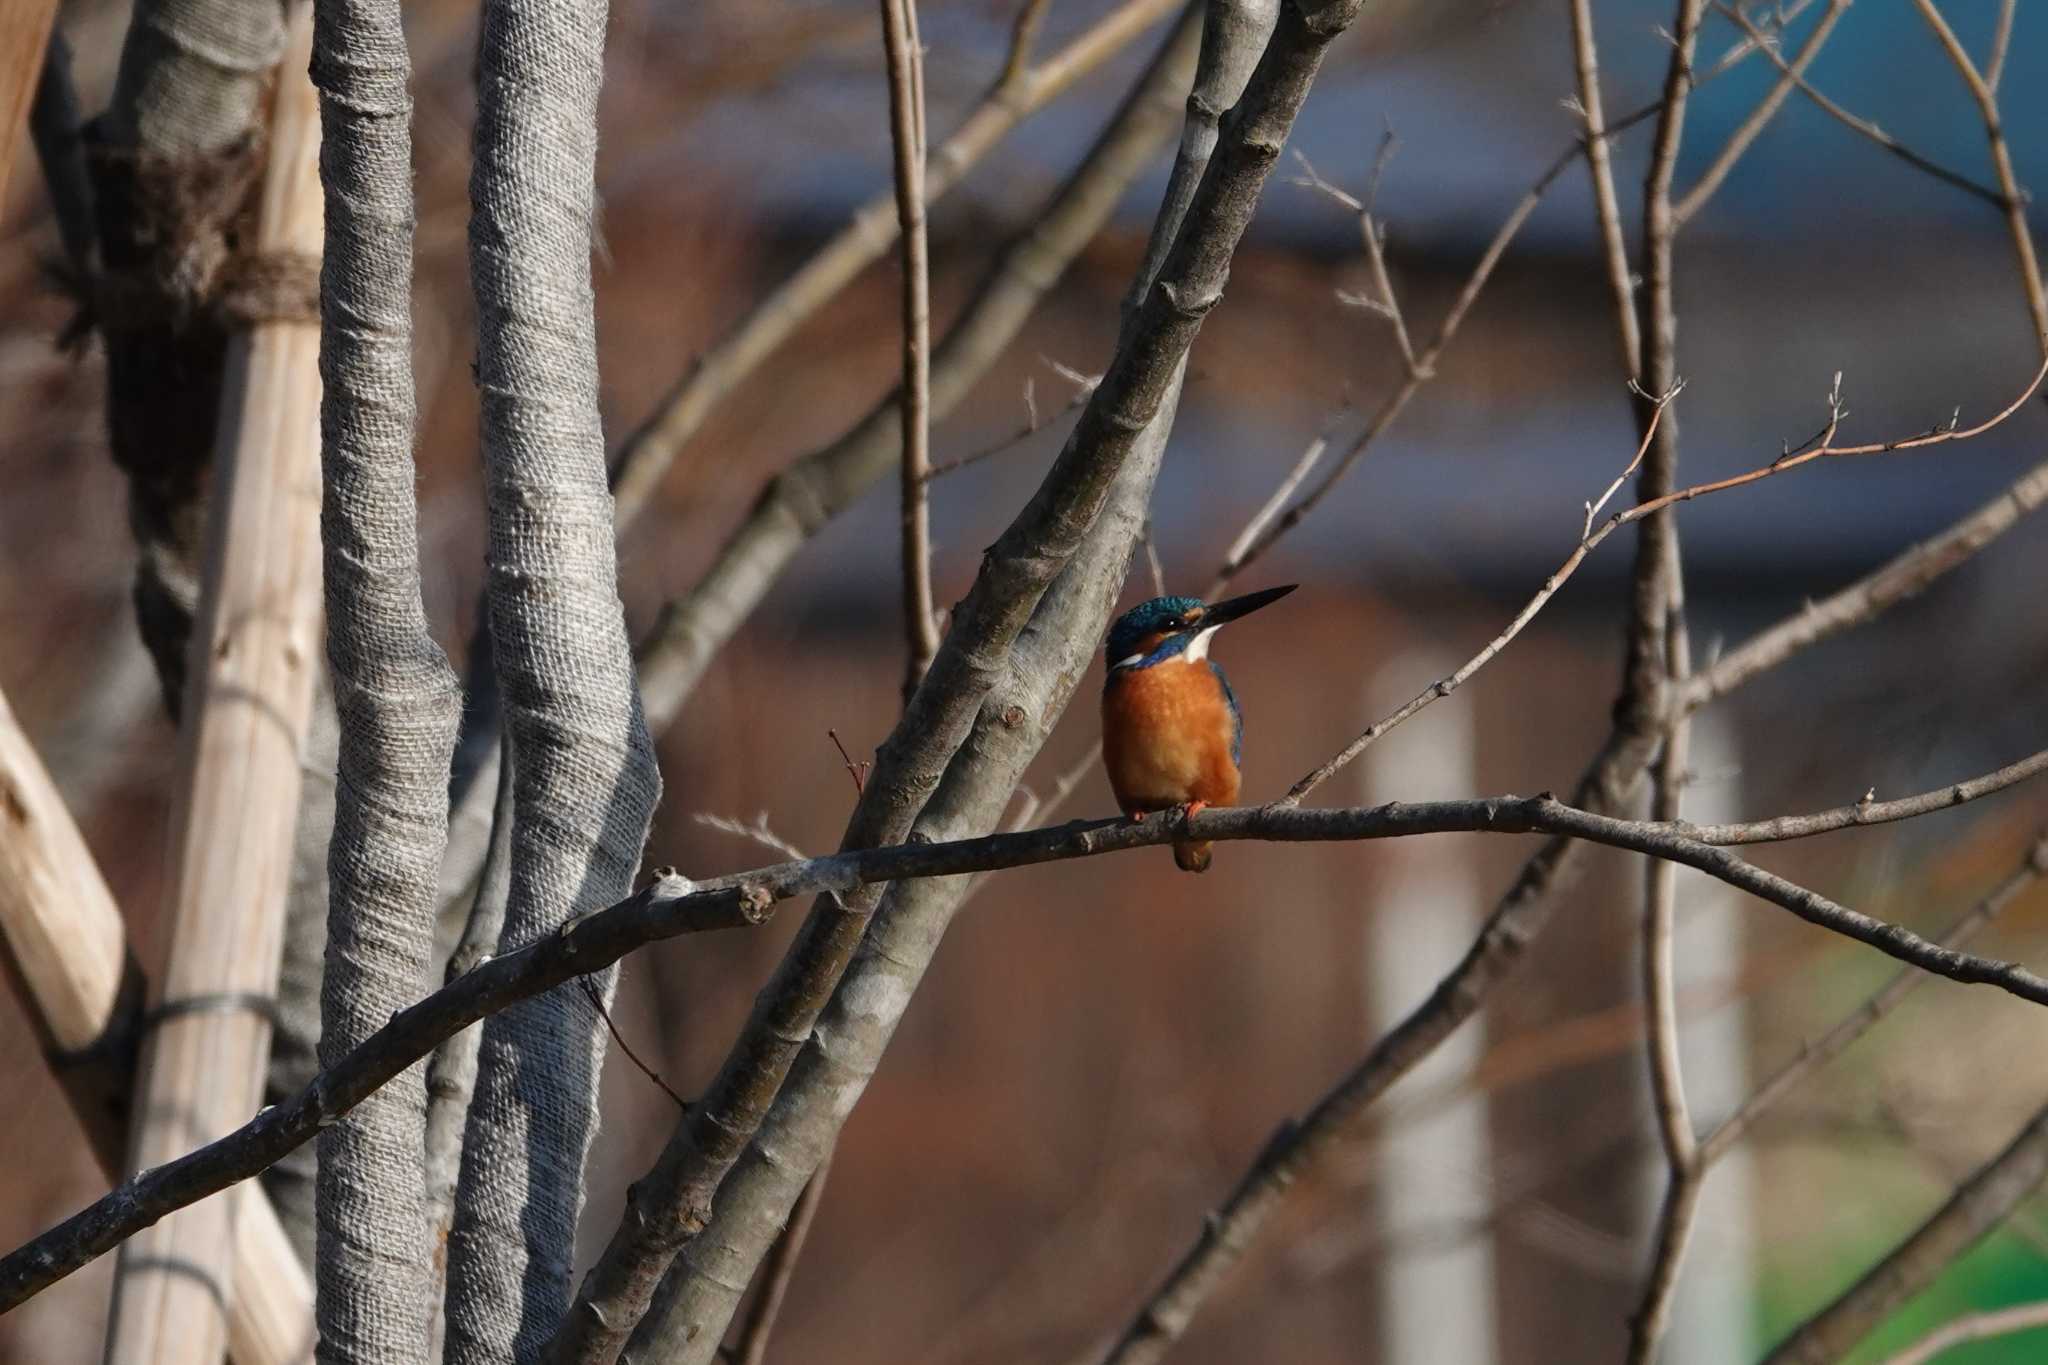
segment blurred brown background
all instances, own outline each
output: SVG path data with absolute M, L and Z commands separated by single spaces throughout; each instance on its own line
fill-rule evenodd
M 1211 876 L 1181 877 L 1161 851 L 1001 874 L 962 916 L 842 1145 L 773 1355 L 793 1361 L 1067 1361 L 1117 1329 L 1284 1116 L 1302 1111 L 1454 960 L 1528 848 L 1518 839 L 1452 836 L 1385 846 L 1221 846 Z M 1603 856 L 1485 1020 L 1395 1094 L 1332 1180 L 1300 1191 L 1174 1358 L 1190 1362 L 1583 1361 L 1617 1356 L 1662 1175 L 1643 1088 L 1635 961 L 1637 867 Z M 1307 585 L 1220 649 L 1247 714 L 1246 796 L 1273 796 L 1369 720 L 1470 654 L 1557 563 L 1631 444 L 1581 168 L 1555 186 L 1421 397 L 1334 497 L 1245 582 Z M 1795 97 L 1680 246 L 1683 478 L 1748 469 L 1816 429 L 1838 369 L 1859 439 L 1899 435 L 2001 408 L 2033 370 L 2033 345 L 1996 214 L 1884 156 Z M 615 436 L 888 175 L 880 52 L 864 5 L 620 2 L 605 96 L 599 308 L 607 411 Z M 153 962 L 173 740 L 127 610 L 132 550 L 101 430 L 99 358 L 54 351 L 68 309 L 40 272 L 55 243 L 32 162 L 22 162 L 0 220 L 0 683 L 47 756 Z M 1938 982 L 1773 1117 L 1711 1183 L 1668 1360 L 1742 1360 L 1861 1271 L 2048 1094 L 2048 1022 L 2016 1000 Z M 1923 790 L 2043 747 L 2048 540 L 2027 525 L 1931 594 L 1751 687 L 1704 722 L 1688 812 L 1748 817 Z M 668 793 L 652 856 L 694 873 L 737 869 L 775 856 L 693 818 L 756 816 L 808 851 L 832 846 L 852 794 L 826 727 L 863 753 L 892 723 L 900 665 L 892 502 L 882 494 L 823 533 L 722 657 L 662 746 Z M 1342 48 L 1295 140 L 1327 178 L 1362 189 L 1384 125 L 1401 139 L 1377 192 L 1409 325 L 1426 334 L 1513 201 L 1574 135 L 1564 6 L 1521 4 L 1396 5 Z M 1280 175 L 1203 336 L 1156 508 L 1156 538 L 1172 590 L 1198 592 L 1234 533 L 1345 397 L 1367 412 L 1399 375 L 1385 324 L 1334 299 L 1364 279 L 1353 220 Z M 2038 403 L 1978 443 L 1813 469 L 1684 509 L 1696 649 L 1743 635 L 1945 524 L 2038 459 L 2048 424 Z M 1501 660 L 1330 789 L 1343 802 L 1567 788 L 1608 723 L 1626 548 L 1606 548 Z M 830 308 L 696 440 L 622 550 L 632 624 L 691 583 L 768 475 L 865 412 L 896 367 L 894 266 L 883 264 Z M 470 6 L 413 4 L 418 110 L 422 516 L 432 609 L 458 664 L 481 567 L 465 247 Z M 1880 957 L 1688 877 L 1679 944 L 1694 1108 L 1709 1122 L 1889 972 Z M 1764 852 L 1758 860 L 1867 912 L 1932 930 L 2015 866 L 2045 807 L 2026 789 L 1951 815 Z M 1070 392 L 1046 362 L 1099 369 L 1163 164 L 934 443 L 938 459 L 979 449 Z M 709 1076 L 793 924 L 764 934 L 687 940 L 626 962 L 618 1027 L 686 1095 Z M 1151 40 L 1014 136 L 934 213 L 936 323 L 1073 160 Z M 1811 73 L 1818 86 L 1943 162 L 1986 173 L 1975 110 L 1903 5 L 1855 11 Z M 16 1243 L 102 1188 L 11 997 L 0 991 L 0 1240 Z M 956 598 L 1059 440 L 1053 429 L 938 486 L 934 512 L 941 600 Z M 1956 1310 L 2048 1295 L 2048 1209 L 2037 1202 L 1947 1276 L 1871 1353 Z M 671 1101 L 614 1052 L 587 1218 L 601 1234 L 671 1125 Z M 1006 4 L 927 5 L 934 133 L 976 99 L 1001 56 Z M 94 1354 L 108 1281 L 102 1264 L 0 1323 L 0 1360 L 62 1363 Z M 2048 28 L 2024 6 L 2005 90 L 2021 182 L 2048 183 Z M 1600 5 L 1611 113 L 1655 97 L 1664 6 Z M 1700 93 L 1680 181 L 1697 172 L 1769 81 L 1759 61 Z M 64 14 L 90 108 L 110 78 L 125 9 L 82 0 Z M 2041 961 L 2048 894 L 2036 889 L 1979 951 Z M 1031 780 L 1042 793 L 1095 739 L 1091 681 Z M 1962 1365 L 2040 1358 L 2024 1337 L 1955 1353 Z M 1099 14 L 1096 0 L 1055 0 L 1045 44 Z M 1981 47 L 1993 6 L 1956 2 L 1952 21 Z M 1098 773 L 1066 813 L 1112 809 Z M 1625 188 L 1643 164 L 1639 136 L 1618 153 Z M 1718 55 L 1735 33 L 1714 20 L 1701 50 Z

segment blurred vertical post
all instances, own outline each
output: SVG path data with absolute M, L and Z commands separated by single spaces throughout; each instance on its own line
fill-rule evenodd
M 1490 1365 L 1497 1361 L 1494 1256 L 1489 1229 L 1493 1168 L 1487 1097 L 1479 1092 L 1416 1121 L 1399 1116 L 1401 1097 L 1454 1084 L 1472 1069 L 1484 1045 L 1483 1029 L 1475 1025 L 1455 1034 L 1394 1091 L 1390 1125 L 1376 1143 L 1373 1220 L 1385 1235 L 1381 1264 L 1379 1359 L 1389 1362 L 1433 1360 Z M 1372 1032 L 1380 1035 L 1404 1018 L 1466 951 L 1484 913 L 1488 890 L 1471 860 L 1449 856 L 1439 840 L 1391 840 L 1380 843 L 1362 978 Z M 1362 797 L 1367 804 L 1467 795 L 1477 790 L 1475 721 L 1468 707 L 1452 703 L 1391 734 L 1365 755 Z M 1414 692 L 1414 679 L 1447 676 L 1460 661 L 1410 652 L 1397 657 L 1368 683 L 1368 703 Z
M 23 143 L 23 135 L 43 64 L 46 47 L 57 9 L 56 0 L 8 0 L 0 6 L 0 196 L 4 196 L 13 161 Z
M 1746 1001 L 1743 996 L 1690 1008 L 1686 1002 L 1738 980 L 1743 967 L 1746 915 L 1741 894 L 1702 873 L 1678 869 L 1674 958 L 1679 967 L 1680 1047 L 1690 1106 L 1704 1132 L 1741 1105 L 1751 1092 Z M 1748 1147 L 1738 1143 L 1707 1172 L 1695 1214 L 1692 1242 L 1673 1302 L 1671 1324 L 1661 1357 L 1665 1365 L 1713 1365 L 1717 1362 L 1753 1359 L 1761 1346 L 1754 1334 L 1754 1177 Z M 1708 710 L 1693 718 L 1691 769 L 1682 805 L 1684 819 L 1711 823 L 1742 819 L 1738 734 L 1724 713 Z M 1660 1157 L 1645 1167 L 1643 1198 L 1646 1224 L 1655 1218 L 1667 1174 Z
M 262 1001 L 274 998 L 301 775 L 301 752 L 320 655 L 318 325 L 311 318 L 260 324 L 231 345 L 219 419 L 205 588 L 194 636 L 172 850 L 171 950 L 145 1044 L 128 1169 L 155 1167 L 233 1129 L 258 1108 L 271 1028 Z M 240 1188 L 175 1213 L 121 1248 L 106 1358 L 110 1365 L 216 1365 L 224 1348 Z M 318 112 L 309 78 L 310 10 L 295 10 L 277 84 L 256 249 L 317 260 L 322 238 Z

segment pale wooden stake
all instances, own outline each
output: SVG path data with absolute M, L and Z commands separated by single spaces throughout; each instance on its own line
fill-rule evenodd
M 51 1047 L 77 1054 L 130 1028 L 140 975 L 133 975 L 120 911 L 55 786 L 0 693 L 0 940 L 23 990 L 23 998 Z M 313 1330 L 311 1284 L 262 1190 L 253 1188 L 242 1201 L 237 1226 L 236 1287 L 229 1323 L 230 1349 L 238 1365 L 294 1365 L 309 1358 Z M 96 1155 L 110 1174 L 118 1173 L 123 1137 L 107 1086 L 129 1079 L 107 1063 L 81 1063 L 60 1075 Z
M 183 1154 L 246 1121 L 259 1105 L 271 1027 L 262 1015 L 244 1006 L 215 1007 L 225 998 L 274 996 L 300 783 L 301 751 L 320 654 L 318 325 L 309 320 L 259 325 L 231 347 L 222 395 L 205 592 L 195 630 L 173 845 L 172 939 L 159 998 L 197 1006 L 161 1019 L 145 1039 L 129 1170 L 143 1170 Z M 177 1213 L 134 1237 L 121 1250 L 106 1359 L 109 1365 L 217 1365 L 227 1342 L 222 1306 L 233 1297 L 238 1209 L 250 1191 L 240 1186 Z M 279 73 L 259 222 L 258 250 L 318 255 L 322 242 L 318 109 L 309 79 L 310 12 L 297 8 Z
M 141 978 L 132 965 L 117 904 L 43 764 L 0 693 L 0 943 L 22 988 L 22 998 L 51 1047 L 77 1055 L 132 1028 Z M 235 1287 L 228 1324 L 230 1351 L 237 1365 L 298 1365 L 310 1359 L 313 1331 L 311 1283 L 261 1188 L 250 1188 L 241 1200 L 236 1231 Z M 116 1048 L 59 1073 L 87 1137 L 107 1173 L 120 1174 L 126 1089 L 132 1080 Z
M 12 162 L 24 143 L 24 132 L 40 76 L 47 42 L 57 9 L 56 0 L 8 0 L 0 5 L 0 202 L 4 202 Z

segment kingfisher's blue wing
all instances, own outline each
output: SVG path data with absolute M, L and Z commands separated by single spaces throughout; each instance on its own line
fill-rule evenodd
M 1243 728 L 1241 707 L 1221 667 L 1213 660 L 1209 660 L 1208 665 L 1218 682 L 1232 717 L 1233 725 L 1231 745 L 1232 762 L 1241 768 L 1241 747 Z

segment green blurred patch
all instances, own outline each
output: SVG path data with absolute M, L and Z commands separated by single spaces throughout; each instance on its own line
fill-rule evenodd
M 1877 1365 L 1943 1324 L 1963 1315 L 2048 1299 L 2048 1262 L 2036 1246 L 2002 1231 L 1991 1236 L 1899 1311 L 1845 1360 L 1845 1365 Z M 1758 1297 L 1760 1341 L 1775 1343 L 1802 1319 L 1860 1277 L 1889 1247 L 1815 1247 L 1795 1265 L 1780 1261 L 1775 1274 L 1767 1275 Z M 2034 1365 L 2048 1359 L 2048 1329 L 2036 1329 L 1996 1339 L 1959 1345 L 1936 1357 L 1933 1365 Z

